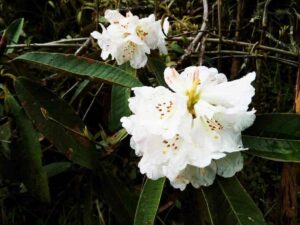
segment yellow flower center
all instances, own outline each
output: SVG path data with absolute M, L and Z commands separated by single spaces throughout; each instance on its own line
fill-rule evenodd
M 145 38 L 148 34 L 148 33 L 143 31 L 143 29 L 139 26 L 137 26 L 136 31 L 136 32 L 138 36 L 138 38 L 139 36 L 141 40 L 144 40 Z
M 195 117 L 195 112 L 194 105 L 199 101 L 200 97 L 200 92 L 197 92 L 197 87 L 200 83 L 200 81 L 198 78 L 194 80 L 193 84 L 191 89 L 186 92 L 187 97 L 188 95 L 187 107 L 189 112 Z

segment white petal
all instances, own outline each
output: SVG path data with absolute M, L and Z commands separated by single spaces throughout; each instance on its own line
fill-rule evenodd
M 178 72 L 173 68 L 167 67 L 164 72 L 164 78 L 167 84 L 173 91 L 181 93 L 185 91 L 185 87 L 184 83 L 180 78 L 180 76 Z
M 159 44 L 158 45 L 159 53 L 163 55 L 167 55 L 168 54 L 168 50 L 167 47 L 166 47 L 164 42 Z
M 169 34 L 168 33 L 169 28 L 169 24 L 168 17 L 166 17 L 163 22 L 163 30 L 165 35 Z
M 145 66 L 147 62 L 147 57 L 145 53 L 141 51 L 137 51 L 134 55 L 132 59 L 130 60 L 130 64 L 133 68 L 137 69 L 141 68 Z
M 215 178 L 216 174 L 216 165 L 213 161 L 210 165 L 204 168 L 200 168 L 188 165 L 185 169 L 180 172 L 174 179 L 170 179 L 172 187 L 179 188 L 179 189 L 184 190 L 187 184 L 190 183 L 196 188 L 198 188 L 201 186 L 208 186 L 212 184 Z
M 220 159 L 215 161 L 217 166 L 217 174 L 223 177 L 227 177 L 225 178 L 231 177 L 235 175 L 235 173 L 239 172 L 243 167 L 243 158 L 240 152 L 233 152 L 235 153 L 230 153 L 226 155 L 226 157 Z
M 187 98 L 184 96 L 179 96 L 167 89 L 161 86 L 154 88 L 134 88 L 135 96 L 128 101 L 130 102 L 129 107 L 137 114 L 137 123 L 139 123 L 146 127 L 147 131 L 153 134 L 161 135 L 165 138 L 172 138 L 175 134 L 183 132 L 188 133 L 188 131 L 183 130 L 183 128 L 188 129 L 191 125 L 192 121 L 192 117 L 189 113 L 186 106 Z
M 190 177 L 191 183 L 195 188 L 199 188 L 201 186 L 208 186 L 212 184 L 213 184 L 214 180 L 215 180 L 217 168 L 215 163 L 213 161 L 210 165 L 204 168 L 199 168 L 195 167 L 193 168 L 194 170 L 191 174 L 191 179 Z
M 91 34 L 92 37 L 96 39 L 100 39 L 101 37 L 101 33 L 100 33 L 97 31 L 93 31 Z
M 119 23 L 119 21 L 125 18 L 124 16 L 120 14 L 118 10 L 106 10 L 105 13 L 105 17 L 111 24 L 118 23 Z
M 241 136 L 241 132 L 236 132 L 232 130 L 228 129 L 225 129 L 220 132 L 221 141 L 221 145 L 220 146 L 219 151 L 224 152 L 228 152 L 228 153 L 241 151 L 246 150 L 248 149 L 246 148 L 244 148 L 242 142 Z
M 233 108 L 229 108 L 231 109 L 220 109 L 219 112 L 216 112 L 215 117 L 222 125 L 228 129 L 232 129 L 235 131 L 240 132 L 249 127 L 252 125 L 255 119 L 255 110 L 247 111 L 243 111 Z
M 164 176 L 161 171 L 163 170 L 160 167 L 160 166 L 153 164 L 147 164 L 147 162 L 143 163 L 145 162 L 141 160 L 139 163 L 140 172 L 143 174 L 146 174 L 149 179 L 156 180 Z
M 167 67 L 164 72 L 164 78 L 166 82 L 171 89 L 177 93 L 184 95 L 186 95 L 187 91 L 191 88 L 195 80 L 197 80 L 199 76 L 199 72 L 197 68 L 197 67 L 192 66 L 187 68 L 180 74 L 173 68 Z
M 201 97 L 200 100 L 196 103 L 194 107 L 195 111 L 197 117 L 201 117 L 204 116 L 210 119 L 214 116 L 214 114 L 220 111 L 222 107 L 218 106 L 214 106 L 210 104 L 205 101 L 201 100 Z
M 247 110 L 249 104 L 254 94 L 254 89 L 251 83 L 255 78 L 255 74 L 256 73 L 252 72 L 240 79 L 234 81 L 221 83 L 217 85 L 208 87 L 203 90 L 202 97 L 203 99 L 211 104 L 220 105 L 226 107 L 236 107 L 242 110 Z
M 108 51 L 106 51 L 102 49 L 101 54 L 101 58 L 104 60 L 106 60 L 110 54 L 110 52 Z

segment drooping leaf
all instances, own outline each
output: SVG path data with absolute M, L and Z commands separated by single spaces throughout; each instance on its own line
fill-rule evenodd
M 249 195 L 239 182 L 236 177 L 230 178 L 222 178 L 218 177 L 215 181 L 213 185 L 208 187 L 202 187 L 202 193 L 204 197 L 206 206 L 207 206 L 210 214 L 209 218 L 212 225 L 234 224 L 235 225 L 267 225 L 262 214 Z
M 299 129 L 300 125 L 300 115 L 294 114 L 290 114 L 275 113 L 273 114 L 266 114 L 258 115 L 253 125 L 248 129 L 244 133 L 242 137 L 244 146 L 250 148 L 249 153 L 265 158 L 272 160 L 280 161 L 293 162 L 300 162 L 300 133 Z
M 130 115 L 130 110 L 128 106 L 128 100 L 130 96 L 130 92 L 131 92 L 130 88 L 117 86 L 118 85 L 114 85 L 112 86 L 111 99 L 111 113 L 109 125 L 111 131 L 115 131 L 121 127 L 120 119 L 124 116 L 126 116 Z M 131 74 L 132 77 L 136 77 L 136 70 L 131 67 L 128 63 L 124 64 L 120 67 L 120 68 L 130 74 Z
M 21 103 L 30 119 L 33 121 L 36 127 L 49 141 L 53 143 L 56 148 L 70 160 L 80 165 L 90 169 L 94 169 L 97 168 L 98 160 L 101 156 L 101 153 L 95 149 L 95 147 L 87 138 L 82 135 L 85 126 L 80 118 L 69 105 L 50 91 L 41 86 L 40 85 L 25 78 L 18 78 L 15 83 L 16 91 Z
M 50 201 L 50 197 L 48 183 L 47 175 L 42 166 L 42 152 L 36 131 L 33 127 L 32 122 L 28 118 L 16 100 L 10 95 L 5 97 L 5 102 L 9 110 L 13 116 L 20 136 L 20 141 L 17 147 L 12 154 L 12 157 L 15 159 L 18 166 L 22 181 L 26 186 L 29 193 L 41 201 L 46 202 Z
M 72 97 L 70 101 L 70 104 L 72 104 L 75 100 L 82 92 L 88 85 L 90 82 L 90 80 L 83 80 L 78 86 L 78 87 Z
M 108 203 L 117 221 L 122 225 L 133 224 L 134 215 L 138 199 L 136 197 L 133 193 L 126 189 L 123 183 L 121 183 L 119 179 L 110 173 L 105 170 L 100 170 L 99 174 L 101 182 L 98 186 L 102 195 L 103 199 Z
M 90 177 L 89 176 L 89 181 L 83 188 L 82 198 L 79 200 L 82 202 L 80 202 L 83 206 L 82 208 L 81 206 L 82 216 L 82 224 L 84 225 L 88 225 L 95 224 L 95 221 L 93 221 L 93 195 L 92 182 Z
M 23 28 L 24 22 L 24 18 L 20 18 L 13 21 L 7 28 L 4 33 L 4 37 L 7 41 L 7 45 L 16 44 L 18 43 L 20 35 L 21 35 Z M 6 54 L 11 53 L 13 52 L 14 48 L 7 48 L 5 51 Z
M 184 224 L 195 225 L 214 225 L 214 222 L 212 217 L 212 213 L 210 210 L 208 203 L 207 197 L 203 194 L 203 190 L 202 188 L 196 189 L 192 186 L 188 185 L 185 190 L 181 193 L 180 194 L 180 201 L 182 205 L 181 209 L 182 209 Z
M 135 200 L 129 192 L 124 192 L 125 189 L 123 184 L 113 176 L 107 175 L 106 176 L 100 160 L 103 155 L 103 153 L 95 149 L 95 145 L 93 144 L 86 138 L 81 135 L 84 129 L 84 125 L 82 121 L 68 104 L 51 92 L 38 84 L 25 78 L 18 78 L 15 83 L 16 92 L 26 112 L 40 131 L 47 139 L 53 143 L 57 150 L 66 155 L 67 158 L 73 162 L 82 166 L 90 169 L 98 175 L 101 181 L 100 182 L 103 186 L 100 191 L 107 203 L 118 220 L 123 221 L 122 225 L 132 224 L 134 215 Z M 113 144 L 114 138 L 122 138 L 122 132 L 111 140 Z
M 130 87 L 141 86 L 141 83 L 135 78 L 125 71 L 117 67 L 92 59 L 84 57 L 58 53 L 34 52 L 30 52 L 22 55 L 14 59 L 34 64 L 44 68 L 48 70 L 57 70 L 65 72 L 85 78 L 98 79 L 104 82 L 120 85 L 126 87 Z
M 10 121 L 8 121 L 0 126 L 0 138 L 1 142 L 0 149 L 1 153 L 5 156 L 6 159 L 9 159 L 11 153 L 9 145 L 10 141 L 9 140 L 11 137 L 11 126 Z
M 68 162 L 55 162 L 44 166 L 44 170 L 46 171 L 48 178 L 55 176 L 64 172 L 70 169 L 72 165 L 72 163 Z
M 243 145 L 250 148 L 250 150 L 246 152 L 263 158 L 265 158 L 271 160 L 277 161 L 292 162 L 300 162 L 300 140 L 292 140 L 284 139 L 270 138 L 254 136 L 251 136 L 243 135 Z
M 164 79 L 164 71 L 166 67 L 166 66 L 163 60 L 159 57 L 149 57 L 148 60 L 147 64 L 147 68 L 148 68 L 150 72 L 152 72 L 155 76 L 159 85 L 163 86 L 167 86 L 167 85 Z
M 143 187 L 139 200 L 135 215 L 134 224 L 135 225 L 142 225 L 146 224 L 149 225 L 153 225 L 159 205 L 164 185 L 165 181 L 165 178 L 161 178 L 158 180 L 153 180 L 147 179 Z
M 300 123 L 300 115 L 293 113 L 275 113 L 269 114 L 265 114 L 257 115 L 253 125 L 243 132 L 247 135 L 256 136 L 260 136 L 273 138 L 286 139 L 300 139 L 300 129 L 299 131 Z

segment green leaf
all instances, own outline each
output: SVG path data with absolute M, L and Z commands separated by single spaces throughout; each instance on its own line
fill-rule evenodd
M 9 147 L 9 141 L 11 137 L 11 126 L 10 121 L 8 121 L 0 126 L 0 138 L 1 142 L 0 149 L 1 153 L 5 156 L 6 159 L 10 159 L 11 151 Z
M 110 118 L 109 127 L 111 131 L 115 131 L 121 127 L 120 119 L 124 116 L 129 116 L 130 114 L 130 110 L 128 106 L 128 100 L 130 96 L 131 90 L 128 88 L 114 85 L 112 86 L 111 99 L 111 113 Z M 128 63 L 124 64 L 120 67 L 120 68 L 130 74 L 131 74 L 132 77 L 136 77 L 136 70 L 131 67 Z
M 146 181 L 141 192 L 138 204 L 135 215 L 134 224 L 135 225 L 153 225 L 154 223 L 155 218 L 159 205 L 164 185 L 165 181 L 165 178 L 160 178 L 159 180 L 155 180 L 155 181 L 148 179 Z
M 183 54 L 184 53 L 184 49 L 179 45 L 178 46 L 177 42 L 172 42 L 170 46 L 172 50 L 178 53 Z
M 46 202 L 50 202 L 50 196 L 47 177 L 46 173 L 43 169 L 42 164 L 42 152 L 38 138 L 37 134 L 31 122 L 25 114 L 20 106 L 16 100 L 10 95 L 5 97 L 5 102 L 9 110 L 13 116 L 20 135 L 20 141 L 17 147 L 14 151 L 12 157 L 16 160 L 22 180 L 27 188 L 28 192 L 35 197 L 41 201 Z
M 120 180 L 111 173 L 105 170 L 100 170 L 99 174 L 101 181 L 97 189 L 99 189 L 101 193 L 103 198 L 109 205 L 118 223 L 122 225 L 126 225 L 133 224 L 134 214 L 138 199 L 136 197 L 133 193 L 128 190 Z
M 136 203 L 135 199 L 129 191 L 125 191 L 124 185 L 111 175 L 106 175 L 100 161 L 103 156 L 103 153 L 96 150 L 95 145 L 93 144 L 86 138 L 81 135 L 85 127 L 82 121 L 68 104 L 51 92 L 38 84 L 25 78 L 18 78 L 15 83 L 16 91 L 24 109 L 41 133 L 45 135 L 47 139 L 53 143 L 57 150 L 66 155 L 67 158 L 75 163 L 92 170 L 100 177 L 102 188 L 100 189 L 106 202 L 111 208 L 113 213 L 122 225 L 132 224 L 133 220 L 134 210 Z M 121 132 L 113 138 L 121 138 L 123 132 Z
M 236 177 L 226 179 L 218 177 L 213 185 L 208 187 L 202 187 L 202 193 L 204 197 L 205 201 L 205 205 L 208 207 L 210 222 L 213 225 L 254 225 L 267 225 L 262 214 L 251 198 L 246 191 L 239 182 Z
M 97 61 L 96 60 L 84 57 L 58 53 L 34 52 L 29 52 L 14 59 L 19 60 L 31 63 L 50 70 L 52 69 L 61 71 L 73 74 L 84 78 L 99 79 L 104 82 L 115 84 L 127 87 L 133 87 L 142 85 L 139 80 L 138 80 L 132 76 L 127 72 L 117 67 Z
M 64 154 L 70 160 L 80 165 L 90 169 L 94 169 L 97 168 L 98 160 L 101 156 L 101 153 L 95 149 L 95 147 L 87 138 L 82 135 L 85 126 L 82 121 L 68 104 L 51 92 L 38 84 L 25 78 L 18 78 L 15 83 L 16 91 L 21 103 L 29 117 L 34 123 L 36 127 L 49 141 L 53 143 L 57 150 Z
M 164 79 L 164 71 L 166 67 L 165 63 L 161 57 L 149 57 L 148 60 L 147 64 L 147 68 L 148 68 L 150 72 L 152 72 L 155 76 L 159 85 L 163 86 L 167 86 L 167 85 Z
M 20 35 L 21 35 L 23 28 L 24 22 L 24 18 L 19 18 L 21 19 L 17 19 L 10 24 L 7 28 L 4 33 L 4 37 L 5 37 L 7 41 L 7 45 L 16 44 L 18 43 Z M 14 49 L 12 48 L 7 48 L 5 51 L 6 54 L 11 53 L 12 53 Z
M 75 100 L 82 92 L 88 85 L 89 83 L 90 85 L 90 80 L 83 80 L 79 85 L 72 97 L 70 101 L 70 104 L 72 104 Z
M 44 165 L 44 170 L 46 171 L 48 178 L 52 177 L 67 171 L 71 168 L 72 164 L 73 163 L 67 162 L 56 162 L 49 164 L 45 166 Z
M 266 114 L 258 115 L 253 125 L 248 129 L 244 132 L 242 137 L 244 146 L 250 148 L 250 151 L 247 152 L 254 155 L 268 159 L 277 161 L 294 162 L 300 162 L 300 115 L 294 114 L 289 114 L 275 113 L 273 114 Z
M 251 127 L 244 131 L 245 134 L 253 136 L 260 136 L 273 138 L 286 139 L 300 139 L 300 115 L 293 113 L 274 113 L 270 114 L 265 114 L 257 115 L 253 125 Z
M 265 158 L 271 160 L 277 161 L 288 162 L 300 162 L 300 140 L 288 140 L 284 139 L 268 138 L 255 136 L 251 136 L 243 135 L 243 138 L 242 136 L 244 146 L 251 148 L 249 149 L 251 150 L 246 152 L 263 158 Z

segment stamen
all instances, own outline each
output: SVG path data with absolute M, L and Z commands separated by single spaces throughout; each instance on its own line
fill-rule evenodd
M 206 125 L 208 129 L 211 133 L 212 137 L 214 140 L 218 140 L 220 139 L 220 135 L 217 133 L 215 132 L 222 130 L 223 128 L 223 127 L 217 120 L 213 119 L 209 119 L 205 116 L 201 117 L 202 120 Z
M 172 115 L 169 113 L 172 113 L 174 105 L 174 104 L 170 99 L 170 101 L 159 103 L 155 105 L 155 107 L 158 112 L 160 116 L 160 119 L 164 119 L 166 115 Z
M 166 141 L 168 140 L 163 140 L 162 142 L 164 145 L 162 152 L 163 150 L 163 154 L 165 154 L 167 151 L 171 150 L 175 151 L 179 149 L 179 143 L 180 145 L 179 138 L 179 134 L 176 134 L 174 138 L 170 140 Z
M 198 91 L 197 93 L 197 88 L 200 83 L 200 80 L 197 78 L 196 77 L 193 83 L 192 88 L 186 92 L 186 94 L 188 97 L 187 107 L 189 111 L 193 116 L 195 119 L 195 111 L 194 106 L 198 101 L 200 97 L 200 93 Z

